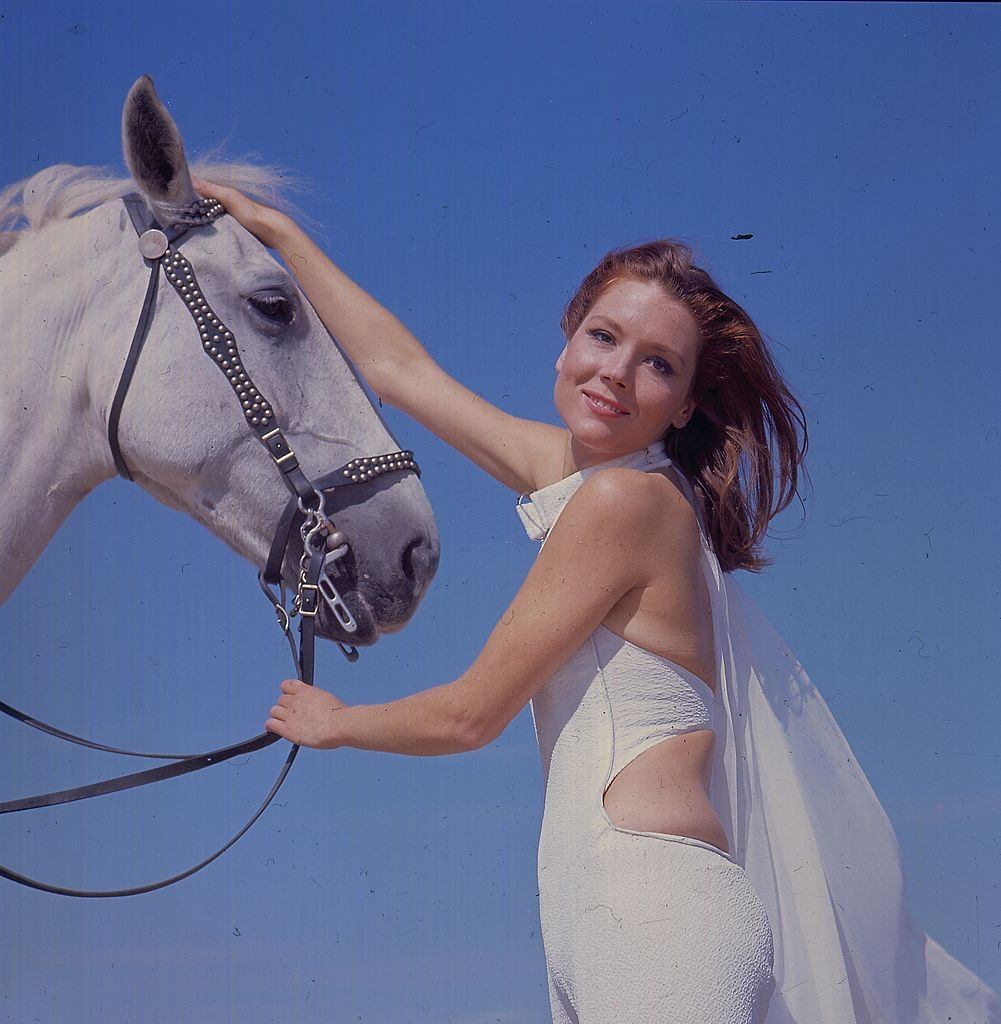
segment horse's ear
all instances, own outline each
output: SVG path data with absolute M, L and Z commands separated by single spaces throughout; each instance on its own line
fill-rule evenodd
M 123 152 L 127 166 L 138 186 L 157 213 L 169 212 L 171 208 L 186 208 L 198 198 L 193 188 L 180 132 L 158 96 L 150 76 L 144 75 L 135 82 L 125 100 L 122 118 Z

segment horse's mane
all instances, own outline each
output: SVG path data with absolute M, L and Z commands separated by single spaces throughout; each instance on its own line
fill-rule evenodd
M 23 234 L 38 232 L 51 223 L 65 220 L 136 190 L 137 186 L 132 178 L 119 176 L 112 168 L 57 164 L 46 168 L 0 191 L 0 256 L 10 251 Z M 284 193 L 291 188 L 302 188 L 302 182 L 284 170 L 247 161 L 222 161 L 209 156 L 192 161 L 190 168 L 196 176 L 221 184 L 232 186 L 269 205 L 291 212 L 294 208 Z

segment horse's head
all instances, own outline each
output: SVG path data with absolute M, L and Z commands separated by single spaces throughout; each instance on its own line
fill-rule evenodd
M 134 480 L 161 501 L 192 516 L 257 565 L 263 566 L 288 495 L 274 460 L 255 435 L 231 383 L 205 352 L 193 314 L 161 274 L 151 325 L 123 407 L 117 433 L 124 460 Z M 314 482 L 356 458 L 398 451 L 398 447 L 339 349 L 288 272 L 231 216 L 192 229 L 179 245 L 211 310 L 235 337 L 242 364 L 295 453 L 306 477 Z M 438 566 L 439 546 L 430 506 L 414 471 L 397 471 L 327 493 L 326 510 L 349 541 L 349 551 L 337 564 L 336 586 L 358 624 L 357 634 L 346 634 L 322 600 L 316 628 L 322 635 L 364 645 L 401 626 L 411 616 Z M 180 133 L 146 76 L 132 87 L 123 109 L 123 151 L 137 188 L 160 223 L 167 226 L 196 201 Z M 107 412 L 116 385 L 107 379 L 121 372 L 150 272 L 137 248 L 137 235 L 121 201 L 115 219 L 119 234 L 113 258 L 121 264 L 115 276 L 135 299 L 126 318 L 109 326 L 112 336 L 101 342 L 113 350 L 101 386 Z M 284 560 L 283 579 L 294 590 L 302 547 L 296 534 Z

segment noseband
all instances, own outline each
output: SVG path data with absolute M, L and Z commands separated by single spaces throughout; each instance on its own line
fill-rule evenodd
M 312 686 L 314 670 L 315 621 L 322 598 L 346 634 L 357 632 L 357 624 L 333 581 L 350 546 L 346 534 L 337 529 L 327 513 L 326 497 L 336 488 L 358 485 L 388 473 L 421 472 L 410 450 L 353 459 L 335 471 L 310 482 L 276 420 L 274 408 L 255 385 L 243 363 L 234 334 L 212 310 L 199 287 L 193 268 L 178 248 L 193 229 L 216 220 L 226 212 L 215 199 L 199 199 L 166 228 L 160 226 L 141 195 L 129 194 L 123 199 L 138 237 L 138 247 L 150 276 L 140 316 L 109 413 L 108 442 L 119 475 L 134 480 L 117 440 L 121 412 L 153 318 L 161 268 L 194 320 L 203 349 L 225 375 L 240 404 L 248 426 L 268 452 L 291 496 L 278 522 L 265 566 L 258 573 L 259 584 L 273 607 L 289 645 L 297 676 Z M 81 787 L 0 803 L 0 814 L 82 800 L 177 777 L 271 745 L 280 737 L 267 731 L 245 741 L 202 754 L 172 754 L 131 751 L 96 743 L 39 721 L 0 701 L 0 712 L 45 733 L 99 751 L 169 761 L 173 763 Z M 239 840 L 263 813 L 283 783 L 300 747 L 293 744 L 270 792 L 245 825 L 220 848 L 194 866 L 158 882 L 116 890 L 78 890 L 42 882 L 0 865 L 0 876 L 45 892 L 78 897 L 116 897 L 150 892 L 181 881 L 214 861 Z M 298 532 L 302 546 L 293 603 L 287 608 L 282 569 L 294 533 Z M 356 648 L 337 641 L 349 662 L 359 658 Z M 298 651 L 291 629 L 291 619 L 300 616 Z

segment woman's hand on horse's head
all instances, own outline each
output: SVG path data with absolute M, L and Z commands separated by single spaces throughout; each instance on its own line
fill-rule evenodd
M 347 706 L 332 694 L 296 679 L 282 681 L 281 696 L 276 705 L 271 708 L 270 715 L 265 724 L 265 729 L 299 745 L 322 749 L 332 749 L 341 745 L 337 738 L 335 715 Z
M 280 233 L 294 223 L 283 213 L 271 207 L 252 199 L 237 189 L 193 177 L 192 182 L 195 188 L 202 196 L 218 200 L 230 214 L 266 246 L 273 249 L 277 246 Z

